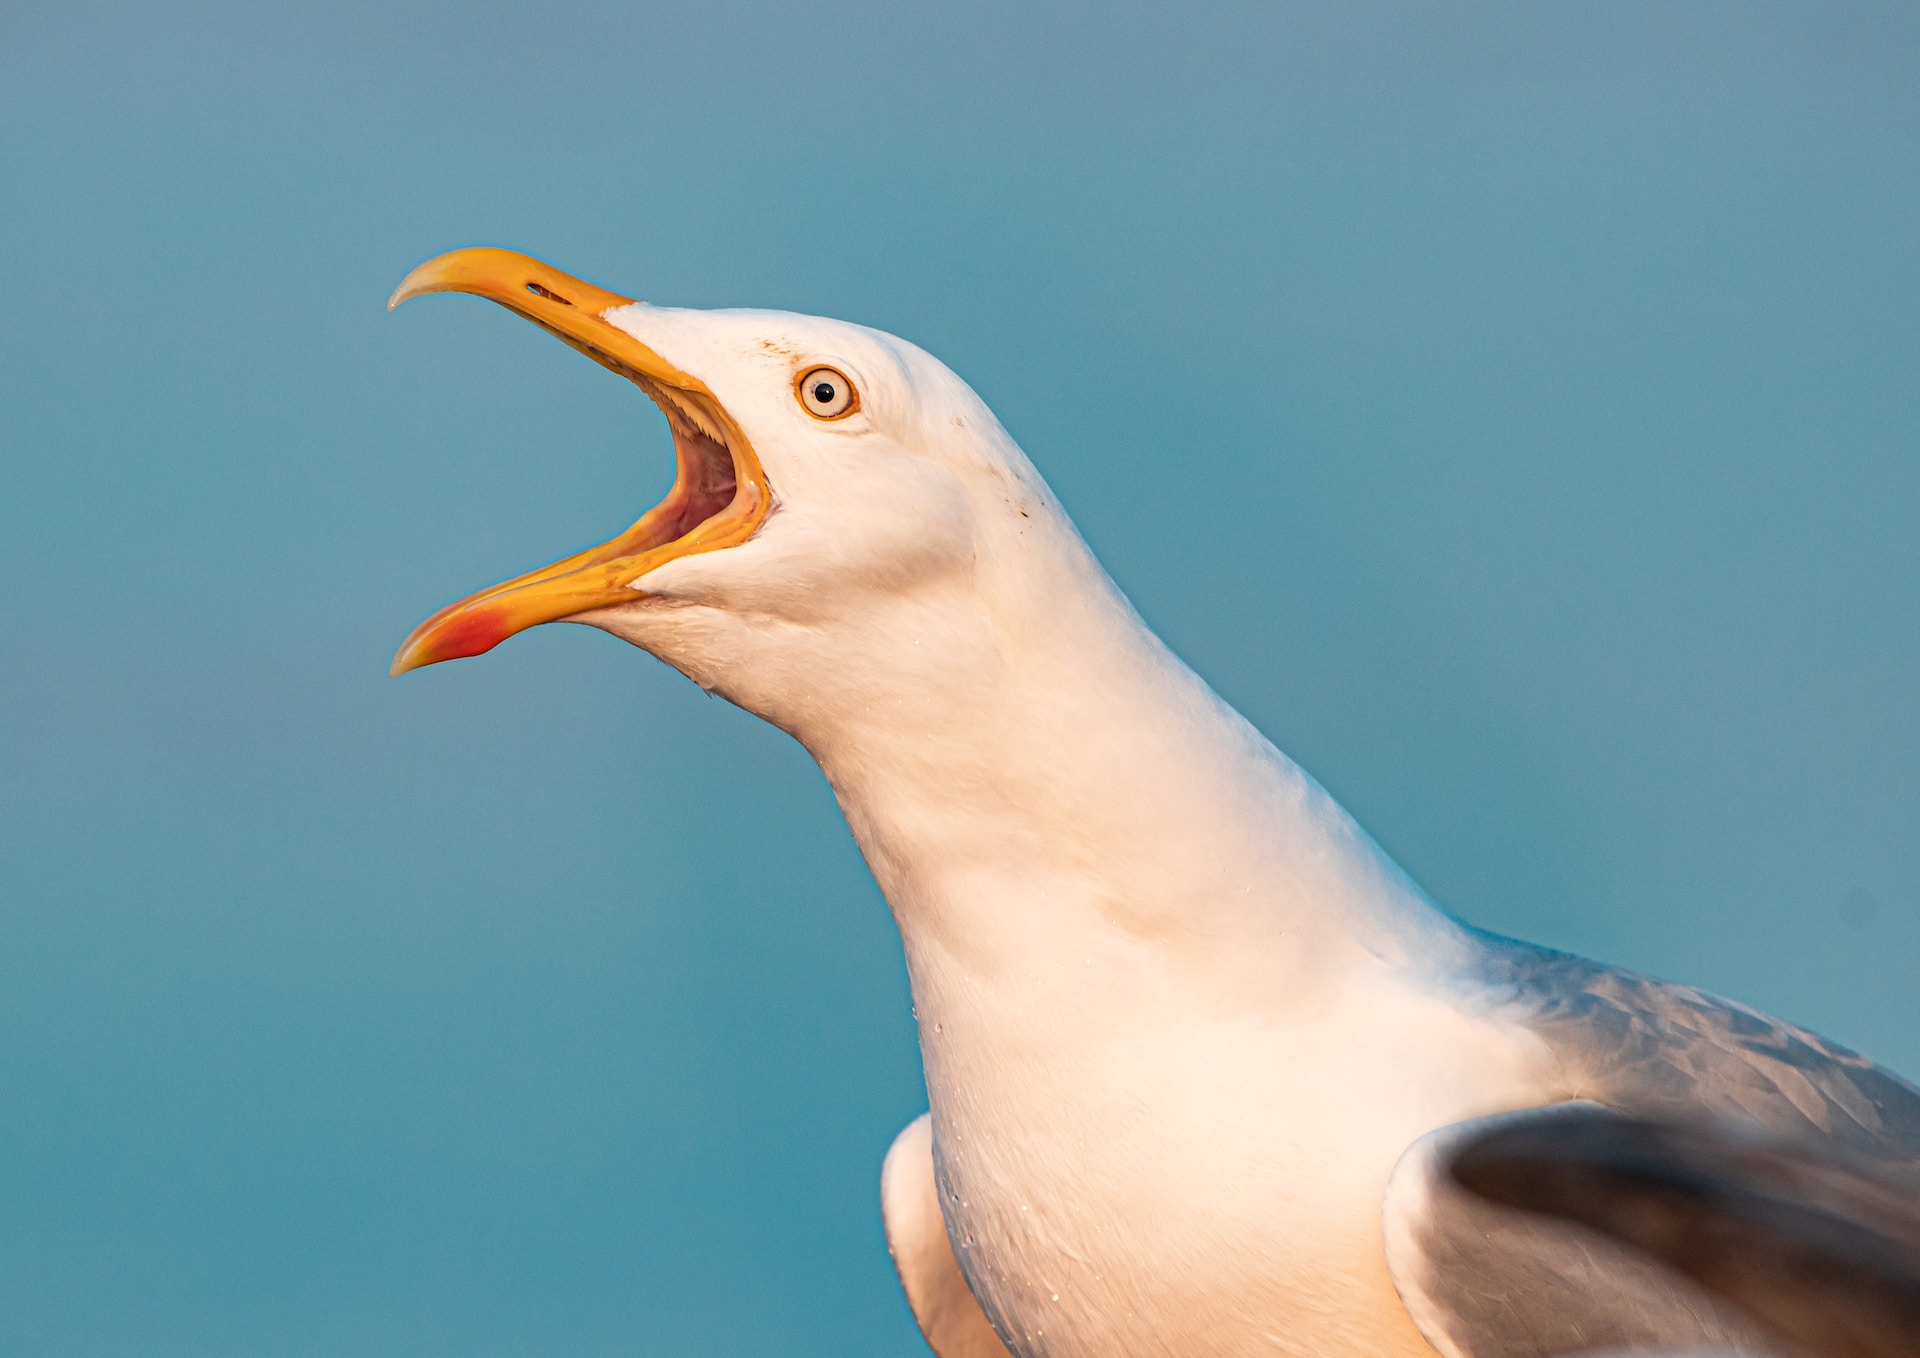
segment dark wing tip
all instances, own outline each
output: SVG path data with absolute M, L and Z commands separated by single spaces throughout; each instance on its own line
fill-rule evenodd
M 1765 1139 L 1725 1126 L 1650 1121 L 1584 1105 L 1557 1110 L 1554 1116 L 1497 1126 L 1469 1140 L 1454 1154 L 1448 1169 L 1463 1188 L 1498 1204 L 1567 1219 L 1634 1245 L 1730 1300 L 1819 1358 L 1920 1358 L 1920 1196 L 1913 1182 L 1821 1143 Z

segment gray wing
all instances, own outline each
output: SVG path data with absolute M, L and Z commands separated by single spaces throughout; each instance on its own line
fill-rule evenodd
M 1389 1274 L 1422 1335 L 1446 1358 L 1534 1358 L 1602 1349 L 1703 1351 L 1785 1357 L 1791 1351 L 1760 1323 L 1649 1256 L 1579 1226 L 1496 1204 L 1471 1193 L 1452 1177 L 1448 1166 L 1463 1149 L 1483 1136 L 1511 1127 L 1534 1127 L 1551 1137 L 1564 1117 L 1598 1111 L 1598 1105 L 1574 1103 L 1480 1119 L 1440 1129 L 1414 1143 L 1397 1164 L 1385 1195 L 1384 1238 Z
M 1795 1026 L 1697 989 L 1653 979 L 1524 943 L 1484 934 L 1483 980 L 1497 1012 L 1531 1031 L 1546 1045 L 1558 1066 L 1563 1099 L 1588 1099 L 1630 1114 L 1670 1121 L 1722 1120 L 1778 1135 L 1826 1140 L 1902 1175 L 1920 1175 L 1920 1090 L 1866 1058 Z
M 1738 1305 L 1817 1358 L 1920 1358 L 1920 1201 L 1907 1185 L 1829 1145 L 1743 1134 L 1708 1123 L 1670 1124 L 1628 1117 L 1589 1105 L 1565 1105 L 1550 1119 L 1522 1120 L 1468 1139 L 1448 1166 L 1454 1180 L 1489 1201 L 1574 1221 L 1639 1248 Z
M 1556 1065 L 1551 1098 L 1589 1101 L 1636 1116 L 1683 1122 L 1706 1120 L 1832 1145 L 1863 1159 L 1893 1181 L 1920 1184 L 1920 1091 L 1862 1057 L 1811 1034 L 1715 996 L 1508 940 L 1484 935 L 1483 971 L 1474 1001 L 1539 1037 Z M 1582 1227 L 1497 1206 L 1466 1192 L 1444 1172 L 1444 1162 L 1463 1141 L 1502 1120 L 1557 1117 L 1554 1107 L 1440 1129 L 1413 1145 L 1396 1168 L 1385 1205 L 1386 1253 L 1395 1284 L 1426 1338 L 1450 1358 L 1526 1358 L 1607 1347 L 1724 1350 L 1739 1353 L 1784 1353 L 1787 1346 L 1749 1315 L 1648 1256 Z

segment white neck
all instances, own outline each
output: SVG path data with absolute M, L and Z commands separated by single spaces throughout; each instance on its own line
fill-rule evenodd
M 946 585 L 863 606 L 858 628 L 835 628 L 799 652 L 790 641 L 731 671 L 757 676 L 750 691 L 722 682 L 720 690 L 797 736 L 823 768 L 902 929 L 917 990 L 932 959 L 982 978 L 1043 975 L 1091 949 L 1151 946 L 1157 971 L 1171 965 L 1219 997 L 1239 993 L 1257 1007 L 1308 1006 L 1352 964 L 1431 971 L 1459 956 L 1463 936 L 1324 790 L 1208 688 L 1147 629 L 1063 517 L 1046 511 L 981 552 L 972 571 Z

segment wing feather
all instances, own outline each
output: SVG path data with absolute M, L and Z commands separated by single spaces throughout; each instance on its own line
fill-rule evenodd
M 1736 1353 L 1783 1353 L 1789 1345 L 1747 1313 L 1638 1250 L 1571 1222 L 1519 1213 L 1468 1194 L 1443 1169 L 1463 1140 L 1518 1120 L 1585 1117 L 1595 1105 L 1672 1124 L 1710 1122 L 1827 1147 L 1860 1160 L 1889 1182 L 1920 1185 L 1920 1091 L 1866 1058 L 1801 1029 L 1699 990 L 1656 980 L 1531 945 L 1486 935 L 1481 994 L 1494 1016 L 1528 1030 L 1544 1045 L 1558 1074 L 1550 1096 L 1570 1102 L 1440 1129 L 1408 1148 L 1389 1185 L 1384 1219 L 1389 1270 L 1423 1334 L 1449 1358 L 1526 1358 L 1607 1347 L 1723 1350 Z
M 933 1162 L 931 1117 L 924 1113 L 899 1134 L 889 1151 L 882 1169 L 882 1208 L 889 1249 L 910 1306 L 926 1340 L 938 1358 L 1010 1358 L 968 1286 L 954 1258 L 939 1203 Z
M 1627 1117 L 1588 1105 L 1566 1105 L 1550 1118 L 1523 1119 L 1467 1139 L 1449 1166 L 1453 1179 L 1489 1201 L 1574 1221 L 1635 1246 L 1742 1307 L 1817 1358 L 1920 1358 L 1920 1200 L 1910 1186 L 1827 1144 L 1742 1134 L 1711 1124 L 1672 1124 Z

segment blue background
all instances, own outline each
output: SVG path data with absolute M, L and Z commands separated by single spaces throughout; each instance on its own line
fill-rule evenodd
M 1145 614 L 1217 687 L 1334 789 L 1442 901 L 1471 920 L 1729 992 L 1919 1073 L 1920 662 L 1920 10 L 1909 3 L 1131 5 L 81 4 L 0 8 L 0 762 L 0 1349 L 11 1355 L 815 1355 L 917 1351 L 882 1248 L 875 1173 L 890 1136 L 924 1105 L 896 936 L 819 777 L 796 746 L 601 633 L 540 628 L 484 658 L 389 681 L 388 656 L 434 606 L 617 531 L 669 482 L 665 427 L 639 395 L 525 324 L 468 298 L 381 307 L 409 266 L 456 244 L 505 243 L 652 301 L 815 310 L 896 330 L 945 358 L 1002 414 Z

